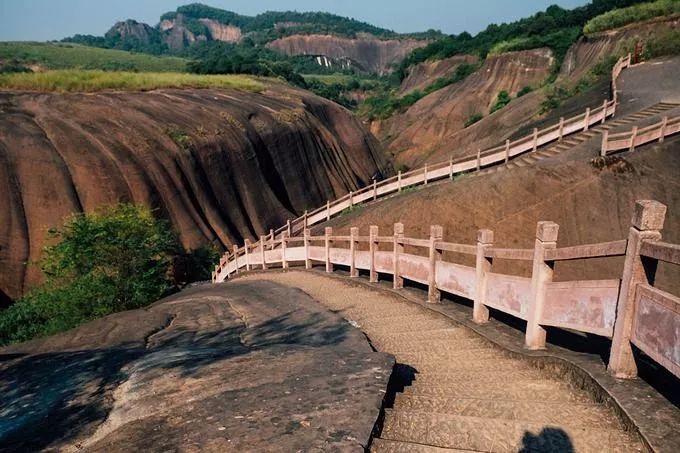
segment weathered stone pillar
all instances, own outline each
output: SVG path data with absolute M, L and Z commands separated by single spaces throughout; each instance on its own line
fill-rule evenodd
M 309 229 L 305 229 L 303 233 L 304 244 L 305 264 L 305 268 L 308 270 L 312 268 L 312 266 L 309 253 L 310 240 L 311 232 Z
M 587 131 L 589 130 L 589 126 L 591 111 L 590 107 L 589 106 L 586 110 L 584 120 L 584 127 L 583 131 Z
M 532 150 L 533 152 L 537 151 L 538 141 L 538 130 L 537 128 L 533 128 L 533 137 Z
M 286 229 L 288 237 L 291 237 L 292 235 L 292 228 L 291 219 L 288 219 L 287 222 Z
M 358 242 L 357 239 L 359 235 L 359 229 L 356 227 L 352 227 L 350 230 L 350 277 L 358 277 L 359 275 L 358 271 L 356 267 L 356 250 Z
M 532 350 L 544 349 L 546 340 L 546 332 L 540 324 L 542 317 L 546 294 L 547 286 L 553 279 L 553 272 L 554 262 L 545 260 L 546 250 L 551 250 L 556 248 L 556 243 L 558 235 L 559 225 L 553 222 L 542 221 L 538 223 L 537 228 L 534 252 L 532 275 L 531 296 L 528 309 L 527 318 L 527 327 L 525 337 L 525 347 Z
M 443 240 L 443 229 L 440 225 L 431 226 L 430 238 L 429 257 L 428 286 L 428 303 L 438 303 L 441 299 L 441 294 L 436 285 L 436 269 L 437 261 L 440 261 L 442 257 L 442 251 L 436 248 L 436 242 Z
M 379 278 L 378 273 L 376 269 L 375 256 L 379 248 L 378 244 L 377 239 L 379 232 L 379 227 L 374 225 L 375 226 L 370 226 L 369 233 L 369 268 L 370 272 L 369 281 L 374 283 L 378 282 Z
M 659 143 L 663 143 L 665 139 L 665 135 L 667 126 L 668 118 L 667 116 L 664 116 L 662 120 L 661 128 L 660 132 Z
M 476 168 L 478 172 L 481 168 L 481 148 L 478 148 L 477 153 L 477 161 Z
M 493 246 L 494 234 L 492 230 L 484 229 L 480 229 L 477 234 L 476 272 L 476 279 L 475 296 L 473 308 L 473 321 L 479 324 L 488 322 L 489 318 L 489 311 L 485 304 L 487 282 L 488 278 L 487 274 L 491 271 L 492 265 L 492 259 L 486 257 L 486 251 Z
M 507 165 L 509 161 L 510 142 L 510 141 L 508 138 L 505 143 L 505 164 Z
M 332 243 L 331 239 L 332 233 L 332 227 L 326 227 L 324 232 L 325 234 L 325 260 L 326 272 L 329 273 L 333 272 L 333 265 L 330 258 L 331 249 Z
M 559 128 L 559 141 L 562 141 L 563 137 L 564 129 L 564 118 L 562 117 L 560 117 Z
M 285 231 L 281 233 L 281 249 L 282 263 L 282 267 L 284 270 L 289 268 L 286 255 L 287 244 L 287 240 L 289 236 L 288 232 L 286 231 Z
M 238 255 L 239 249 L 238 245 L 234 245 L 233 249 L 235 265 L 235 273 L 237 274 L 240 272 L 238 260 Z
M 632 132 L 630 142 L 629 151 L 633 151 L 635 148 L 635 141 L 637 137 L 638 131 L 638 127 L 636 126 L 634 126 L 632 130 Z
M 630 341 L 635 312 L 635 292 L 639 284 L 653 284 L 657 261 L 644 259 L 640 255 L 640 251 L 643 241 L 657 241 L 661 239 L 661 231 L 664 224 L 667 206 L 655 201 L 644 200 L 636 202 L 632 222 L 629 234 L 625 260 L 617 307 L 617 312 L 608 367 L 609 371 L 617 377 L 622 378 L 634 378 L 637 374 L 637 369 Z
M 245 239 L 244 244 L 244 251 L 245 257 L 246 271 L 250 271 L 251 269 L 249 256 L 249 252 L 251 247 L 251 242 L 249 239 Z
M 393 262 L 393 289 L 399 289 L 403 288 L 403 279 L 400 275 L 400 268 L 399 263 L 400 257 L 403 253 L 405 247 L 399 241 L 404 238 L 404 225 L 401 223 L 394 223 Z
M 266 255 L 266 236 L 261 236 L 260 239 L 261 256 L 262 262 L 262 270 L 267 270 Z
M 354 205 L 353 195 L 353 191 L 350 191 L 349 193 L 349 197 L 350 207 L 353 207 Z

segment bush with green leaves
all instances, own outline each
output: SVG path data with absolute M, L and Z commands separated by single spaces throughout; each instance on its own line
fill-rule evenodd
M 490 113 L 494 113 L 496 111 L 501 109 L 510 103 L 511 99 L 510 94 L 505 90 L 500 91 L 494 104 L 490 109 Z
M 472 113 L 474 114 L 470 115 L 464 124 L 465 129 L 466 128 L 474 124 L 482 119 L 483 119 L 483 114 L 479 113 Z
M 518 98 L 525 96 L 527 94 L 528 94 L 533 91 L 533 88 L 530 86 L 524 86 L 523 88 L 519 90 L 516 96 Z
M 624 8 L 620 8 L 609 11 L 593 18 L 586 23 L 583 30 L 588 34 L 600 32 L 617 28 L 636 22 L 644 21 L 658 17 L 667 16 L 680 15 L 680 3 L 676 0 L 656 0 L 658 1 L 637 4 Z
M 67 330 L 90 320 L 116 312 L 142 307 L 157 300 L 172 288 L 171 272 L 173 261 L 179 250 L 177 239 L 167 222 L 154 218 L 152 211 L 142 206 L 123 204 L 101 209 L 89 214 L 75 214 L 69 217 L 61 228 L 50 230 L 50 237 L 55 243 L 46 247 L 40 265 L 47 279 L 44 284 L 0 313 L 0 344 L 22 341 Z

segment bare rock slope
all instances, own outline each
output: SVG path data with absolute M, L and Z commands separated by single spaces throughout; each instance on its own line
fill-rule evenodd
M 141 203 L 157 209 L 160 216 L 170 219 L 187 249 L 209 243 L 224 246 L 263 234 L 305 211 L 367 184 L 374 175 L 387 167 L 374 139 L 351 114 L 339 106 L 307 92 L 272 82 L 260 93 L 224 90 L 161 90 L 149 92 L 103 92 L 91 94 L 0 93 L 0 241 L 0 291 L 14 298 L 39 278 L 38 270 L 24 263 L 38 260 L 49 227 L 60 225 L 66 215 L 118 202 Z

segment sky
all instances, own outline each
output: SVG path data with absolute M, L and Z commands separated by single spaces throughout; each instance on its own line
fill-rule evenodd
M 483 29 L 490 23 L 509 22 L 532 14 L 552 4 L 557 4 L 565 8 L 571 8 L 585 4 L 586 0 L 350 0 L 200 0 L 205 4 L 247 15 L 254 15 L 261 12 L 289 10 L 306 11 L 325 11 L 353 18 L 402 33 L 438 29 L 450 34 L 467 31 L 473 34 Z M 0 41 L 19 40 L 30 40 L 41 41 L 59 39 L 76 34 L 102 35 L 117 21 L 131 18 L 154 26 L 162 13 L 175 10 L 180 5 L 196 2 L 197 0 L 0 0 Z

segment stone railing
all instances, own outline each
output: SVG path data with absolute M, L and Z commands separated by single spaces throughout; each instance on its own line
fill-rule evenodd
M 377 282 L 381 275 L 391 277 L 394 288 L 402 288 L 405 280 L 428 286 L 428 302 L 437 303 L 444 292 L 473 301 L 473 320 L 479 324 L 488 321 L 491 308 L 527 321 L 525 344 L 530 349 L 545 348 L 547 326 L 595 334 L 613 339 L 609 368 L 618 376 L 634 376 L 636 372 L 631 347 L 632 343 L 680 378 L 680 360 L 677 334 L 680 330 L 680 298 L 653 287 L 654 272 L 650 272 L 659 260 L 680 265 L 680 246 L 660 242 L 666 207 L 655 201 L 638 201 L 636 205 L 629 238 L 610 242 L 557 248 L 559 226 L 552 222 L 538 222 L 534 249 L 509 249 L 494 246 L 494 233 L 489 230 L 479 230 L 476 244 L 458 244 L 444 241 L 442 227 L 432 225 L 430 238 L 405 238 L 403 224 L 396 224 L 392 235 L 381 237 L 377 226 L 371 226 L 367 236 L 361 236 L 358 228 L 351 228 L 348 235 L 334 235 L 332 228 L 326 228 L 323 236 L 312 236 L 308 228 L 301 237 L 289 237 L 285 230 L 279 238 L 264 238 L 260 244 L 247 244 L 222 262 L 220 273 L 214 277 L 217 283 L 245 271 L 267 269 L 272 266 L 287 268 L 298 265 L 311 269 L 315 263 L 325 266 L 326 272 L 333 272 L 335 265 L 348 269 L 351 277 L 357 277 L 360 270 L 367 271 L 371 282 Z M 555 262 L 614 256 L 626 256 L 622 279 L 558 282 L 552 280 Z M 525 277 L 494 272 L 495 259 L 532 262 L 532 277 Z M 459 258 L 450 262 L 442 257 L 446 251 Z M 468 254 L 468 265 L 463 263 Z
M 476 156 L 458 159 L 431 165 L 426 165 L 422 168 L 407 172 L 400 172 L 395 176 L 373 184 L 356 192 L 352 192 L 334 201 L 327 201 L 326 205 L 311 212 L 306 212 L 296 219 L 288 220 L 287 224 L 275 230 L 271 230 L 268 236 L 260 238 L 262 240 L 280 238 L 284 231 L 290 237 L 303 231 L 308 227 L 330 220 L 334 216 L 363 203 L 400 192 L 407 188 L 447 178 L 453 179 L 457 175 L 480 170 L 486 167 L 505 164 L 512 158 L 527 152 L 531 152 L 549 143 L 561 140 L 564 136 L 589 129 L 593 125 L 604 123 L 606 119 L 615 115 L 617 104 L 616 80 L 623 69 L 630 66 L 631 54 L 618 60 L 612 69 L 613 97 L 612 101 L 604 100 L 601 106 L 595 109 L 587 109 L 583 114 L 567 119 L 561 118 L 559 123 L 541 130 L 535 128 L 531 134 L 514 141 L 506 140 L 505 144 L 485 151 L 478 151 Z M 229 259 L 231 255 L 228 251 L 216 267 L 213 277 L 222 273 L 221 264 Z
M 680 132 L 680 115 L 669 119 L 666 115 L 660 122 L 647 126 L 643 128 L 633 127 L 631 131 L 614 134 L 609 134 L 607 130 L 603 131 L 601 150 L 601 157 L 619 151 L 632 151 L 638 146 L 654 141 L 663 142 L 665 137 L 675 134 Z

